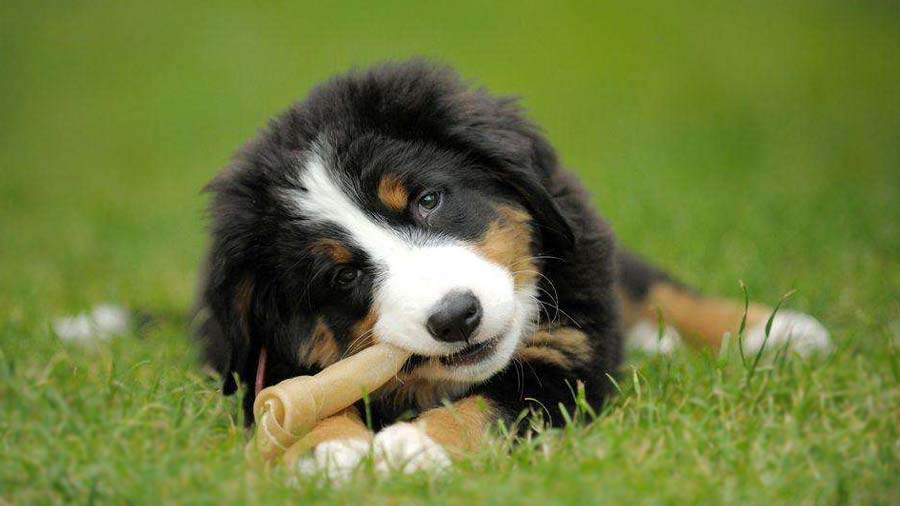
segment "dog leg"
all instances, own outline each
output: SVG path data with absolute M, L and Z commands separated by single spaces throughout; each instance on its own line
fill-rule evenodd
M 703 296 L 682 285 L 637 257 L 620 251 L 618 293 L 622 309 L 624 325 L 630 341 L 639 347 L 651 351 L 668 351 L 680 340 L 695 348 L 709 347 L 718 349 L 726 332 L 736 336 L 745 313 L 744 304 L 740 301 Z M 790 343 L 793 350 L 799 353 L 807 353 L 830 348 L 829 332 L 813 316 L 790 310 L 779 310 L 775 316 L 767 341 L 765 335 L 765 327 L 774 309 L 764 304 L 752 303 L 746 308 L 746 324 L 744 334 L 744 351 L 755 352 L 762 346 L 775 347 Z M 663 336 L 659 338 L 658 319 L 661 313 L 664 325 Z

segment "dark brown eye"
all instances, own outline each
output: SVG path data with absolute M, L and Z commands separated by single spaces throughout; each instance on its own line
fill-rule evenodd
M 424 217 L 427 216 L 439 207 L 441 203 L 442 197 L 440 192 L 432 191 L 434 192 L 428 192 L 419 197 L 417 204 L 419 214 Z
M 336 271 L 334 279 L 336 284 L 339 286 L 346 286 L 354 282 L 358 278 L 361 273 L 359 269 L 352 267 L 344 266 L 346 267 L 341 267 Z

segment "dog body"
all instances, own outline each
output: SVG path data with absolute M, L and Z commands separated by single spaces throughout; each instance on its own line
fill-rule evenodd
M 247 420 L 257 389 L 297 375 L 309 375 L 373 343 L 386 341 L 415 353 L 395 380 L 373 394 L 368 407 L 375 436 L 361 423 L 362 405 L 326 422 L 315 455 L 356 455 L 372 437 L 386 455 L 393 453 L 427 465 L 476 447 L 487 429 L 500 419 L 510 425 L 525 410 L 539 410 L 552 425 L 564 423 L 558 407 L 574 412 L 578 385 L 582 384 L 587 402 L 597 408 L 608 394 L 623 352 L 623 330 L 657 318 L 658 310 L 684 334 L 715 346 L 724 331 L 737 329 L 744 305 L 698 296 L 633 255 L 617 249 L 611 230 L 594 210 L 589 196 L 575 177 L 561 166 L 553 149 L 512 100 L 469 89 L 453 72 L 418 60 L 342 75 L 316 88 L 305 101 L 293 106 L 239 152 L 230 166 L 211 182 L 211 242 L 198 304 L 203 319 L 199 328 L 209 362 L 225 377 L 225 393 L 236 391 L 235 373 L 245 386 L 244 403 Z M 751 327 L 765 321 L 769 309 L 753 304 L 747 316 Z

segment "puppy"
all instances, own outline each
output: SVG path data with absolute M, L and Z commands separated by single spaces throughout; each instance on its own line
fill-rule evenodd
M 617 245 L 609 227 L 595 211 L 583 186 L 559 162 L 555 151 L 512 99 L 471 89 L 449 69 L 420 61 L 387 64 L 337 77 L 315 88 L 306 100 L 294 105 L 239 151 L 232 163 L 209 183 L 211 239 L 198 302 L 199 332 L 209 363 L 223 376 L 226 395 L 243 383 L 245 420 L 252 421 L 251 407 L 258 389 L 294 376 L 309 375 L 376 342 L 388 342 L 415 354 L 394 381 L 372 394 L 368 407 L 373 435 L 362 421 L 362 405 L 322 423 L 317 447 L 303 465 L 339 464 L 348 469 L 362 457 L 373 440 L 381 462 L 408 470 L 448 464 L 451 458 L 477 447 L 490 427 L 536 408 L 551 425 L 565 423 L 558 406 L 575 410 L 575 390 L 582 384 L 587 402 L 597 408 L 609 394 L 623 354 L 623 332 L 632 329 L 640 345 L 655 347 L 658 311 L 670 326 L 665 338 L 670 345 L 676 332 L 695 345 L 717 346 L 724 333 L 736 331 L 744 313 L 744 304 L 701 296 Z M 775 320 L 770 343 L 791 338 L 804 346 L 826 343 L 827 333 L 812 317 L 787 311 Z M 746 314 L 749 344 L 761 345 L 770 308 L 754 303 Z

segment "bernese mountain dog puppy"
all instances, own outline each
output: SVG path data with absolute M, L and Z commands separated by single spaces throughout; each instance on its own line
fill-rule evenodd
M 534 408 L 552 425 L 565 423 L 558 406 L 574 412 L 578 387 L 589 404 L 598 408 L 609 394 L 623 355 L 623 337 L 630 329 L 649 346 L 655 345 L 658 313 L 684 340 L 716 347 L 725 332 L 735 332 L 746 310 L 741 302 L 704 297 L 617 246 L 609 226 L 595 211 L 590 197 L 574 175 L 562 167 L 553 148 L 512 99 L 471 88 L 451 70 L 416 59 L 348 73 L 314 88 L 306 100 L 292 106 L 242 149 L 229 166 L 209 183 L 211 239 L 198 302 L 198 332 L 210 364 L 223 376 L 226 395 L 243 385 L 245 418 L 251 424 L 253 399 L 261 388 L 298 375 L 309 375 L 374 343 L 387 342 L 414 353 L 400 375 L 361 404 L 325 422 L 327 429 L 305 464 L 354 466 L 374 443 L 378 458 L 410 470 L 449 463 L 453 457 L 477 447 L 489 429 L 501 421 L 508 425 Z M 769 342 L 782 341 L 792 332 L 795 344 L 817 345 L 828 339 L 819 322 L 801 313 L 783 312 L 774 322 Z M 746 314 L 748 347 L 761 343 L 771 308 L 753 303 Z

